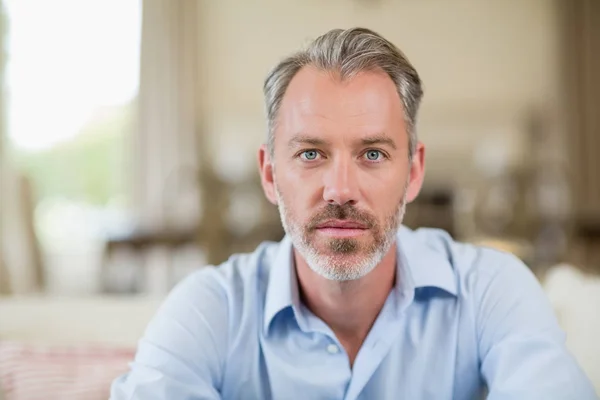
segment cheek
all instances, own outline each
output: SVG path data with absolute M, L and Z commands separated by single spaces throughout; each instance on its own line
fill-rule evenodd
M 302 208 L 301 206 L 303 202 L 303 189 L 298 185 L 294 185 L 293 182 L 280 175 L 274 180 L 276 193 L 278 198 L 278 202 L 283 202 L 287 212 L 295 217 L 301 212 Z
M 314 206 L 315 202 L 322 200 L 323 188 L 323 181 L 322 172 L 317 169 L 311 169 L 301 168 L 291 165 L 276 171 L 275 177 L 276 185 L 280 192 L 285 195 L 286 203 L 302 204 L 306 207 Z
M 362 197 L 372 209 L 382 213 L 388 213 L 388 210 L 396 206 L 402 199 L 404 195 L 408 177 L 408 173 L 402 174 L 397 171 L 389 170 L 385 171 L 368 172 L 362 175 L 359 179 Z
M 294 188 L 289 188 L 287 192 L 282 193 L 282 200 L 285 204 L 288 213 L 292 216 L 297 220 L 302 220 L 306 218 L 310 213 L 311 208 L 309 200 L 301 193 L 297 191 L 289 191 Z

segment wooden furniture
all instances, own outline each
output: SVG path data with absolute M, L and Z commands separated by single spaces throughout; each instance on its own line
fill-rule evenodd
M 134 278 L 130 284 L 124 290 L 128 293 L 140 293 L 145 291 L 144 284 L 147 272 L 145 256 L 149 250 L 157 248 L 166 249 L 172 259 L 164 265 L 167 282 L 165 282 L 166 287 L 170 287 L 176 283 L 175 268 L 173 258 L 178 251 L 186 247 L 196 247 L 205 252 L 208 264 L 216 265 L 226 260 L 231 254 L 251 251 L 261 242 L 266 240 L 279 241 L 283 236 L 283 229 L 278 221 L 276 222 L 266 222 L 255 227 L 252 231 L 241 234 L 234 231 L 213 232 L 210 225 L 188 229 L 154 230 L 137 231 L 123 236 L 110 238 L 106 241 L 101 270 L 101 292 L 106 293 L 124 291 L 112 288 L 110 283 L 111 261 L 122 252 L 133 256 L 128 258 L 135 260 L 129 267 L 133 268 Z M 210 251 L 211 244 L 216 251 Z M 213 262 L 209 261 L 212 257 Z
M 168 249 L 170 254 L 172 254 L 182 247 L 188 245 L 195 245 L 197 237 L 197 230 L 195 229 L 177 231 L 173 230 L 169 231 L 138 231 L 118 237 L 108 238 L 105 244 L 103 259 L 101 266 L 100 286 L 102 292 L 114 292 L 109 279 L 111 262 L 121 253 L 125 252 L 135 257 L 129 257 L 135 259 L 135 265 L 130 265 L 134 270 L 135 277 L 126 290 L 128 292 L 142 292 L 144 288 L 145 274 L 146 273 L 144 257 L 148 250 L 154 248 L 159 247 Z M 174 281 L 173 274 L 173 263 L 171 262 L 165 266 L 169 283 Z
M 201 189 L 203 210 L 200 223 L 185 228 L 173 226 L 160 228 L 136 230 L 126 235 L 108 238 L 105 244 L 104 259 L 101 266 L 101 292 L 124 291 L 128 293 L 144 292 L 147 271 L 145 258 L 149 250 L 159 248 L 167 250 L 171 260 L 164 266 L 166 279 L 165 286 L 169 288 L 176 282 L 173 259 L 178 251 L 186 247 L 196 247 L 204 255 L 207 264 L 217 265 L 225 261 L 231 254 L 252 251 L 263 241 L 279 241 L 284 235 L 277 209 L 265 200 L 258 177 L 241 183 L 229 183 L 220 178 L 206 166 L 199 178 Z M 237 224 L 230 221 L 230 208 L 233 196 L 244 196 L 244 192 L 252 193 L 262 200 L 259 206 L 254 205 L 250 210 L 256 214 L 257 223 L 249 230 L 241 230 Z M 134 277 L 129 285 L 117 290 L 111 287 L 110 277 L 112 260 L 120 253 L 128 253 L 134 265 L 126 265 L 127 268 L 134 268 Z
M 457 233 L 454 218 L 454 195 L 450 189 L 440 188 L 424 188 L 415 201 L 408 205 L 403 224 L 413 229 L 421 227 L 426 227 L 443 229 L 453 236 Z
M 600 220 L 587 219 L 581 220 L 575 222 L 572 254 L 576 265 L 580 266 L 582 270 L 589 273 L 600 274 Z

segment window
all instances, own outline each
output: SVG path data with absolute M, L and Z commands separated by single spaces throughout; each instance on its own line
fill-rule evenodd
M 15 163 L 32 181 L 36 198 L 35 222 L 47 269 L 50 290 L 85 291 L 92 290 L 103 237 L 106 229 L 122 226 L 126 221 L 128 165 L 127 152 L 128 138 L 136 123 L 135 103 L 138 89 L 141 18 L 141 0 L 8 0 L 5 4 L 8 23 L 6 79 L 7 97 L 6 105 L 8 142 L 10 154 Z

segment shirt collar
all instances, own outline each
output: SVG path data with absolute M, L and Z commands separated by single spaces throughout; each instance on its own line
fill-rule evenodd
M 431 287 L 441 289 L 450 294 L 457 296 L 457 285 L 455 273 L 447 247 L 448 241 L 443 238 L 444 232 L 440 230 L 425 229 L 414 231 L 402 225 L 397 236 L 397 241 L 399 252 L 399 280 L 412 280 L 413 289 Z
M 293 305 L 297 307 L 300 305 L 298 284 L 295 271 L 291 239 L 286 235 L 278 245 L 278 249 L 269 268 L 269 272 L 264 311 L 264 331 L 268 332 L 269 327 L 274 317 L 282 310 Z
M 426 287 L 433 287 L 441 289 L 455 296 L 457 292 L 456 278 L 447 253 L 435 245 L 430 245 L 428 238 L 424 238 L 417 232 L 402 226 L 397 235 L 397 281 L 396 290 L 404 292 Z M 278 245 L 277 251 L 269 268 L 269 272 L 264 311 L 264 329 L 267 333 L 273 318 L 281 311 L 289 307 L 300 309 L 299 291 L 294 262 L 291 239 L 286 235 Z

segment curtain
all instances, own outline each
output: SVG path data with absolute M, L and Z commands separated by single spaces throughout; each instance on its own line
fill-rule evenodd
M 565 106 L 568 122 L 567 141 L 570 145 L 571 175 L 572 179 L 574 222 L 574 241 L 573 246 L 576 260 L 585 268 L 600 272 L 600 160 L 598 156 L 600 152 L 600 2 L 596 0 L 571 0 L 559 2 L 562 27 L 562 60 L 564 64 L 564 80 Z
M 15 293 L 21 294 L 40 291 L 44 289 L 44 274 L 40 250 L 34 228 L 33 211 L 34 207 L 31 187 L 29 179 L 11 164 L 6 149 L 5 77 L 6 45 L 5 39 L 6 27 L 5 11 L 2 3 L 0 3 L 0 294 Z
M 4 11 L 2 3 L 0 3 L 0 295 L 9 293 L 10 289 L 8 272 L 6 262 L 6 256 L 4 253 L 4 214 L 4 192 L 5 181 L 4 177 L 5 163 L 4 145 L 5 135 L 5 131 L 4 94 L 4 86 L 5 44 L 5 28 Z
M 133 142 L 134 160 L 134 203 L 139 215 L 142 225 L 154 228 L 163 228 L 170 224 L 181 225 L 197 218 L 199 206 L 196 196 L 185 196 L 197 190 L 198 147 L 197 140 L 197 87 L 196 83 L 198 43 L 196 35 L 197 17 L 197 0 L 143 0 L 143 7 L 139 100 L 139 127 Z
M 4 269 L 0 273 L 0 289 L 5 292 L 9 291 L 18 294 L 23 294 L 42 291 L 45 286 L 45 279 L 40 250 L 34 227 L 34 204 L 31 183 L 27 177 L 14 168 L 8 163 L 4 163 L 1 169 L 2 177 L 0 182 L 3 201 L 0 208 L 2 239 L 0 252 Z

